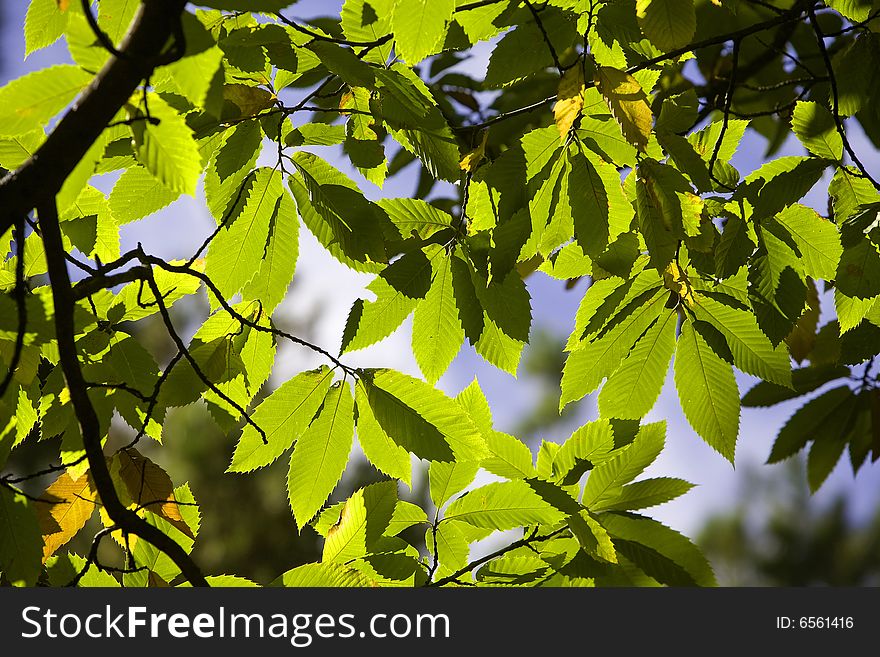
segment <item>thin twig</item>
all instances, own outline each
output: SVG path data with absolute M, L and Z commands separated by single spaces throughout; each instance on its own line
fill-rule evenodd
M 868 181 L 880 192 L 880 184 L 869 174 L 852 147 L 846 133 L 844 122 L 839 112 L 839 95 L 836 77 L 832 62 L 824 41 L 825 36 L 822 31 L 815 14 L 815 10 L 812 6 L 808 9 L 809 15 L 809 21 L 816 37 L 816 41 L 829 77 L 832 105 L 831 110 L 837 131 L 841 137 L 844 148 L 863 177 Z

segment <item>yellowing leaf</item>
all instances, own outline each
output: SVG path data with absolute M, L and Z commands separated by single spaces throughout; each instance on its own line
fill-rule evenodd
M 595 82 L 599 91 L 605 99 L 612 113 L 620 125 L 624 136 L 630 143 L 642 151 L 646 151 L 653 124 L 653 117 L 647 95 L 637 80 L 625 72 L 612 67 L 599 66 Z
M 561 141 L 565 141 L 572 126 L 582 111 L 584 104 L 584 95 L 585 87 L 582 67 L 578 63 L 566 71 L 559 82 L 557 101 L 554 107 L 554 117 L 555 123 L 560 133 Z
M 253 116 L 259 113 L 259 112 L 272 106 L 276 98 L 273 94 L 266 90 L 261 88 L 242 84 L 230 84 L 223 87 L 223 95 L 224 99 L 233 103 L 240 109 L 242 116 Z
M 175 496 L 172 482 L 168 474 L 159 466 L 141 454 L 135 449 L 122 450 L 116 457 L 120 463 L 119 475 L 134 503 L 160 516 L 189 537 L 194 538 L 192 531 L 181 515 Z
M 43 562 L 69 541 L 81 530 L 92 515 L 97 504 L 97 495 L 88 472 L 75 479 L 68 472 L 64 472 L 45 492 L 41 499 L 45 501 L 35 505 L 40 528 L 44 540 L 43 553 Z
M 663 278 L 665 287 L 679 295 L 690 308 L 695 304 L 694 298 L 693 289 L 687 276 L 679 267 L 675 261 L 669 263 L 664 272 Z
M 488 130 L 485 130 L 482 134 L 481 142 L 478 146 L 463 157 L 460 163 L 461 170 L 471 173 L 475 170 L 484 157 L 486 144 L 488 135 Z

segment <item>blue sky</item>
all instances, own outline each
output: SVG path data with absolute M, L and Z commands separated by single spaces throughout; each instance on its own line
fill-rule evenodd
M 646 420 L 668 421 L 667 448 L 648 472 L 654 476 L 679 476 L 699 485 L 683 498 L 650 511 L 650 515 L 692 536 L 708 513 L 729 507 L 739 486 L 747 485 L 743 470 L 760 465 L 764 473 L 784 475 L 780 466 L 762 466 L 778 429 L 801 402 L 796 400 L 770 409 L 743 409 L 735 469 L 696 436 L 681 413 L 670 373 L 660 398 Z M 354 300 L 365 295 L 363 289 L 371 277 L 352 272 L 331 258 L 305 229 L 301 229 L 300 259 L 293 289 L 280 311 L 279 323 L 313 317 L 312 339 L 332 351 L 338 348 L 347 313 Z M 141 241 L 147 250 L 168 258 L 189 256 L 214 226 L 201 199 L 184 198 L 151 218 L 123 228 L 123 250 Z M 510 430 L 535 398 L 536 386 L 526 380 L 517 381 L 483 362 L 470 347 L 464 348 L 438 385 L 454 395 L 476 376 L 490 400 L 498 429 Z M 22 61 L 24 46 L 22 28 L 27 2 L 2 2 L 3 19 L 0 52 L 0 83 L 66 58 L 64 44 L 57 44 Z M 537 273 L 528 279 L 534 315 L 533 329 L 543 328 L 562 337 L 574 326 L 574 315 L 584 290 L 583 284 L 568 292 L 560 282 Z M 857 520 L 873 509 L 880 492 L 880 467 L 866 466 L 855 479 L 846 456 L 811 503 L 818 505 L 826 504 L 840 491 L 851 497 Z M 345 358 L 351 365 L 391 367 L 419 376 L 410 348 L 410 322 L 380 344 Z M 284 347 L 272 377 L 276 384 L 318 362 L 312 354 L 296 347 Z M 733 163 L 742 173 L 751 171 L 763 162 L 764 140 L 750 135 L 744 141 Z M 548 432 L 546 438 L 559 441 L 567 437 L 573 428 L 597 416 L 593 398 L 583 405 L 577 418 Z M 412 196 L 416 183 L 414 175 L 403 174 L 390 181 L 381 192 L 373 187 L 367 195 Z M 851 140 L 869 170 L 880 171 L 880 154 L 855 130 Z M 306 0 L 286 12 L 291 16 L 306 17 L 328 12 L 336 3 Z M 806 201 L 818 209 L 825 209 L 827 180 L 815 187 Z M 320 153 L 355 178 L 359 178 L 336 153 Z M 778 155 L 803 153 L 799 145 L 792 139 Z M 752 377 L 736 375 L 742 393 L 756 381 Z M 486 63 L 478 57 L 466 66 L 478 72 Z M 823 322 L 833 315 L 826 301 L 823 310 Z M 106 179 L 100 187 L 113 183 Z

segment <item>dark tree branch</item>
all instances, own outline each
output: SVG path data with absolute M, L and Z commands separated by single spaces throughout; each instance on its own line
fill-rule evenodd
M 501 556 L 520 547 L 528 546 L 532 543 L 547 540 L 556 536 L 568 529 L 567 525 L 545 535 L 537 535 L 537 528 L 533 529 L 529 536 L 524 537 L 496 551 L 478 559 L 470 563 L 446 577 L 440 579 L 435 582 L 429 582 L 424 585 L 435 587 L 455 582 L 462 576 L 472 571 L 476 568 L 485 563 Z
M 564 70 L 559 59 L 556 51 L 545 28 L 538 12 L 533 5 L 530 0 L 523 0 L 532 15 L 535 22 L 540 31 L 557 70 L 560 76 L 564 75 Z
M 844 148 L 849 155 L 862 177 L 868 181 L 880 192 L 880 183 L 869 174 L 852 147 L 846 133 L 844 122 L 839 112 L 839 93 L 835 73 L 831 59 L 824 41 L 825 37 L 817 20 L 814 8 L 810 6 L 809 13 L 809 21 L 816 37 L 816 41 L 824 63 L 829 79 L 832 104 L 831 111 L 836 128 L 842 140 Z
M 54 317 L 60 364 L 66 380 L 75 415 L 80 426 L 84 448 L 96 489 L 111 520 L 122 529 L 147 541 L 168 556 L 194 586 L 208 586 L 207 582 L 197 565 L 178 543 L 155 526 L 149 524 L 122 503 L 118 496 L 103 452 L 100 422 L 88 394 L 88 387 L 81 370 L 75 338 L 76 332 L 74 321 L 75 299 L 68 274 L 55 198 L 40 203 L 38 210 L 54 304 Z
M 280 13 L 275 13 L 276 17 L 284 23 L 296 31 L 311 37 L 315 41 L 327 42 L 352 47 L 366 47 L 373 48 L 383 45 L 391 40 L 393 35 L 389 33 L 375 40 L 366 42 L 335 38 L 326 36 L 306 27 L 295 21 L 286 17 Z
M 729 186 L 716 178 L 714 170 L 717 160 L 729 123 L 731 107 L 733 96 L 736 89 L 736 84 L 739 62 L 740 40 L 733 40 L 732 62 L 725 99 L 721 131 L 715 144 L 708 165 L 709 174 L 712 180 L 729 191 L 734 191 Z

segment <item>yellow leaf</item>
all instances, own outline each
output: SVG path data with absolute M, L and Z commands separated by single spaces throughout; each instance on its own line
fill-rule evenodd
M 472 173 L 477 167 L 484 157 L 488 134 L 488 130 L 484 130 L 482 134 L 481 142 L 477 147 L 465 155 L 461 160 L 460 165 L 460 169 L 469 173 Z
M 85 525 L 93 513 L 97 505 L 97 495 L 88 472 L 75 479 L 66 471 L 46 490 L 41 499 L 45 501 L 35 505 L 42 534 L 44 539 L 43 562 L 74 537 Z
M 668 264 L 663 275 L 665 287 L 671 291 L 675 292 L 689 307 L 693 307 L 695 302 L 693 289 L 686 274 L 680 269 L 677 263 L 673 261 Z
M 272 106 L 276 100 L 276 96 L 267 90 L 242 84 L 230 84 L 223 87 L 223 95 L 224 99 L 231 102 L 239 108 L 243 117 L 253 116 L 266 109 Z
M 560 80 L 557 97 L 557 101 L 554 107 L 554 118 L 562 140 L 565 141 L 572 126 L 582 111 L 584 104 L 584 96 L 585 86 L 582 68 L 579 63 L 567 70 Z
M 137 543 L 138 537 L 133 534 L 129 534 L 126 543 L 126 538 L 122 531 L 118 529 L 110 533 L 111 538 L 124 550 L 128 550 L 134 553 Z M 109 528 L 115 525 L 103 505 L 99 509 L 99 517 L 103 526 Z M 137 508 L 135 504 L 128 507 L 134 510 Z M 143 516 L 144 512 L 140 511 L 139 515 Z
M 122 450 L 116 457 L 120 464 L 119 475 L 134 503 L 160 516 L 189 537 L 194 538 L 193 533 L 180 514 L 178 503 L 175 499 L 173 485 L 169 475 L 159 466 L 141 454 L 135 449 Z
M 599 66 L 595 82 L 599 91 L 605 99 L 612 113 L 621 126 L 624 137 L 635 147 L 644 152 L 647 147 L 653 124 L 653 117 L 647 95 L 637 80 L 625 72 L 612 67 Z

